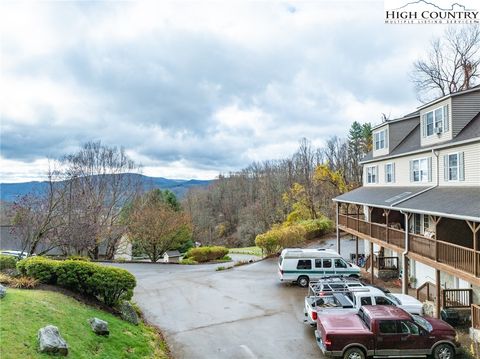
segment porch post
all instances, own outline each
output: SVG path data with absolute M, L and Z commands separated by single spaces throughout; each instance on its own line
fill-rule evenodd
M 372 232 L 372 224 L 371 215 L 373 210 L 374 209 L 369 206 L 368 209 L 369 215 L 368 219 L 369 225 L 369 235 L 371 238 Z
M 435 259 L 438 263 L 438 239 L 437 230 L 437 226 L 441 219 L 441 217 L 435 216 L 430 216 L 434 225 L 435 239 L 435 243 L 434 241 L 435 247 Z
M 386 209 L 384 209 L 385 223 L 386 231 L 385 236 L 386 234 L 386 242 L 389 243 L 389 230 L 388 232 L 389 216 L 390 210 Z
M 355 264 L 358 265 L 359 248 L 359 240 L 357 235 L 355 238 L 356 243 L 355 244 Z
M 408 264 L 409 266 L 407 254 L 409 250 L 409 222 L 410 214 L 406 213 L 404 213 L 405 229 L 405 241 L 404 245 L 405 249 L 402 255 L 402 259 L 403 265 L 402 270 L 403 274 L 402 279 L 402 293 L 404 294 L 408 294 L 409 281 Z
M 440 270 L 436 269 L 435 272 L 435 277 L 436 293 L 435 312 L 435 318 L 440 318 L 441 302 L 441 293 L 440 274 Z
M 468 225 L 472 231 L 473 235 L 473 240 L 474 260 L 474 275 L 478 277 L 478 264 L 479 266 L 477 253 L 478 247 L 478 242 L 477 244 L 478 238 L 478 233 L 480 229 L 480 223 L 466 221 Z
M 340 203 L 336 202 L 336 239 L 337 251 L 340 255 L 340 237 L 339 220 L 339 204 Z M 347 208 L 347 218 L 348 216 L 348 206 Z
M 372 286 L 374 283 L 374 259 L 373 246 L 373 242 L 370 241 L 370 263 L 371 281 Z

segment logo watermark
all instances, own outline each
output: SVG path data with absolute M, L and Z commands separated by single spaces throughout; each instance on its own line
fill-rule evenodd
M 456 2 L 449 0 L 384 0 L 385 8 L 385 24 L 471 24 L 480 23 L 480 11 L 477 9 L 480 4 L 479 0 L 461 0 L 461 2 Z

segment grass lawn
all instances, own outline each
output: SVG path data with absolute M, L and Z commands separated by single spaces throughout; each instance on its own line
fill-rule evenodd
M 24 290 L 8 288 L 6 297 L 0 300 L 0 355 L 1 359 L 34 358 L 52 358 L 50 355 L 37 353 L 37 333 L 40 328 L 48 324 L 57 326 L 62 336 L 66 341 L 69 347 L 69 353 L 68 358 L 100 358 L 104 359 L 137 358 L 168 358 L 165 344 L 153 328 L 146 326 L 142 323 L 135 326 L 111 314 L 86 305 L 74 299 L 59 293 L 40 290 Z M 97 317 L 109 323 L 110 337 L 97 336 L 93 333 L 87 320 L 92 317 Z
M 254 255 L 261 257 L 262 255 L 262 249 L 256 246 L 251 246 L 253 247 L 234 248 L 229 249 L 229 253 L 243 254 Z

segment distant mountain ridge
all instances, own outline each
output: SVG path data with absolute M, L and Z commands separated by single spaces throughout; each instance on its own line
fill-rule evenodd
M 178 198 L 182 198 L 190 188 L 199 187 L 206 187 L 214 181 L 212 180 L 200 180 L 192 179 L 188 180 L 174 179 L 169 179 L 161 177 L 152 177 L 136 174 L 132 174 L 132 176 L 139 176 L 145 190 L 148 190 L 158 188 L 164 190 L 168 189 L 176 194 Z M 47 187 L 47 182 L 35 181 L 30 182 L 14 183 L 0 183 L 0 201 L 11 202 L 16 200 L 17 198 L 30 193 L 42 193 Z

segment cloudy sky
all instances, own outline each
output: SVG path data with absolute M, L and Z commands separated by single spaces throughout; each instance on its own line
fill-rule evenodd
M 253 1 L 183 2 L 2 2 L 0 6 L 1 56 L 0 90 L 1 128 L 0 182 L 14 182 L 40 178 L 46 169 L 47 159 L 73 152 L 85 141 L 101 140 L 103 144 L 124 146 L 132 158 L 143 165 L 143 174 L 173 178 L 213 178 L 219 174 L 242 168 L 254 161 L 291 156 L 302 137 L 307 137 L 318 147 L 331 135 L 345 136 L 352 121 L 378 122 L 382 112 L 395 117 L 411 111 L 418 105 L 408 74 L 413 60 L 423 55 L 431 38 L 445 29 L 439 25 L 385 25 L 383 21 L 383 1 L 317 1 L 306 2 Z

